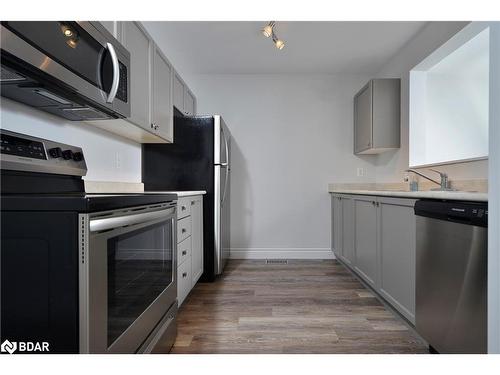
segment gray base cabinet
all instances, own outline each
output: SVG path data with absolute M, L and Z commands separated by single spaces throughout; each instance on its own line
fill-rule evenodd
M 178 199 L 178 205 L 177 238 L 178 243 L 177 248 L 177 278 L 178 300 L 178 306 L 181 306 L 185 299 L 196 284 L 203 272 L 203 195 L 193 196 L 182 197 Z
M 414 324 L 415 318 L 415 283 L 416 253 L 416 221 L 414 213 L 415 200 L 407 199 L 384 198 L 378 197 L 378 203 L 379 241 L 378 245 L 379 251 L 379 259 L 380 280 L 378 288 L 380 294 L 409 320 Z
M 415 219 L 413 207 L 416 200 L 384 197 L 338 194 L 332 194 L 332 250 L 338 259 L 352 270 L 407 319 L 414 324 L 415 320 Z
M 367 283 L 376 289 L 378 282 L 377 251 L 377 216 L 376 197 L 370 196 L 365 197 L 356 195 L 353 199 L 354 203 L 354 237 L 355 259 L 353 265 L 355 269 L 363 278 Z

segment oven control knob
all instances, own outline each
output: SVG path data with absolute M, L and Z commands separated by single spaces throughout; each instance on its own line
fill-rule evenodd
M 62 151 L 60 147 L 56 147 L 48 150 L 49 155 L 53 158 L 60 158 L 62 155 Z
M 73 160 L 77 162 L 81 161 L 82 159 L 83 161 L 83 153 L 81 152 L 74 152 L 72 155 Z
M 64 150 L 62 153 L 62 155 L 63 159 L 67 160 L 72 159 L 73 155 L 73 152 L 70 150 Z

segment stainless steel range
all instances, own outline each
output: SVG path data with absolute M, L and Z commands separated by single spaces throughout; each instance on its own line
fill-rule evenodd
M 176 196 L 168 194 L 117 194 L 99 195 L 85 194 L 82 177 L 86 174 L 85 158 L 81 148 L 2 130 L 1 135 L 1 317 L 0 340 L 46 342 L 51 353 L 117 353 L 168 352 L 175 339 L 177 302 L 176 268 Z

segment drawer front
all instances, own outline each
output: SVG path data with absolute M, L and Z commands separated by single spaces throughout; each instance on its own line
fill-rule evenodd
M 178 267 L 178 271 L 177 275 L 178 281 L 177 285 L 178 293 L 178 302 L 179 306 L 181 305 L 189 293 L 191 289 L 192 284 L 191 265 L 191 261 L 192 260 L 188 259 Z
M 191 204 L 191 197 L 183 197 L 178 199 L 178 203 L 177 218 L 181 219 L 185 217 L 190 216 Z
M 185 261 L 191 257 L 191 246 L 192 248 L 191 240 L 191 236 L 179 243 L 177 247 L 178 254 L 177 261 L 177 265 L 179 266 L 185 262 L 183 261 Z
M 191 217 L 189 216 L 184 218 L 180 220 L 178 220 L 177 227 L 177 242 L 178 244 L 183 241 L 191 235 Z

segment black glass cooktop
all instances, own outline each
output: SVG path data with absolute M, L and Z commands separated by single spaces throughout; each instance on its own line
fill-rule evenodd
M 173 201 L 177 199 L 176 194 L 143 194 L 139 193 L 135 194 L 96 194 L 74 193 L 66 193 L 62 194 L 1 194 L 1 205 L 3 211 L 62 211 L 95 212 L 146 205 L 163 203 Z

